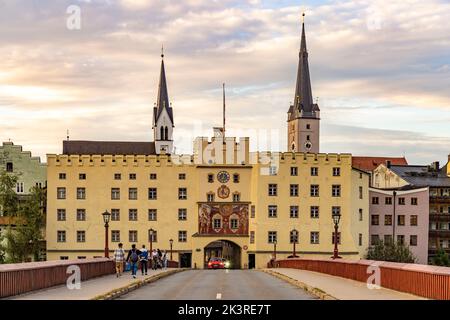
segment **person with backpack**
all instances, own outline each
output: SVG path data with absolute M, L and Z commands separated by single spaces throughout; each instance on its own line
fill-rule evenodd
M 139 256 L 142 253 L 137 249 L 135 244 L 133 244 L 131 250 L 129 250 L 128 255 L 126 261 L 131 263 L 131 269 L 133 278 L 136 278 L 136 275 L 138 266 Z
M 148 251 L 145 247 L 145 245 L 143 245 L 141 250 L 139 251 L 141 252 L 139 256 L 140 260 L 142 275 L 147 275 L 148 270 L 147 266 L 148 260 Z
M 114 258 L 116 269 L 116 277 L 120 277 L 122 275 L 123 271 L 124 264 L 125 260 L 125 252 L 123 248 L 123 244 L 119 242 L 118 247 L 114 252 Z
M 153 248 L 152 254 L 151 252 L 152 256 L 152 270 L 157 270 L 158 264 L 158 253 L 155 248 L 154 250 Z

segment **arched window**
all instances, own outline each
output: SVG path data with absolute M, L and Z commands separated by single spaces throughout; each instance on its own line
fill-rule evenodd
M 298 243 L 299 241 L 298 231 L 294 229 L 295 230 L 290 231 L 290 243 Z
M 169 137 L 168 128 L 166 125 L 165 130 L 165 140 L 169 140 Z
M 164 131 L 164 127 L 161 127 L 160 130 L 160 138 L 161 140 L 165 140 L 164 134 L 165 132 Z

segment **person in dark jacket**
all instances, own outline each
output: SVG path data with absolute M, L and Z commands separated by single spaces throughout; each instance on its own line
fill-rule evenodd
M 131 265 L 131 270 L 133 278 L 136 278 L 137 268 L 138 270 L 139 256 L 141 255 L 141 251 L 137 249 L 135 244 L 133 244 L 131 250 L 129 250 L 126 261 L 130 263 Z

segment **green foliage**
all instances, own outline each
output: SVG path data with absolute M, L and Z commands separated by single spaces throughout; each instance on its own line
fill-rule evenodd
M 437 255 L 433 258 L 432 263 L 433 265 L 440 266 L 450 267 L 450 258 L 448 254 L 441 248 L 437 253 Z
M 4 216 L 16 216 L 18 211 L 19 205 L 19 196 L 15 193 L 14 189 L 18 180 L 18 175 L 13 174 L 5 172 L 4 170 L 0 170 L 0 205 L 2 212 Z
M 379 241 L 378 243 L 368 248 L 367 254 L 366 258 L 370 260 L 384 261 L 406 263 L 414 263 L 416 259 L 410 250 L 408 246 L 399 243 L 393 242 L 384 243 L 383 241 Z

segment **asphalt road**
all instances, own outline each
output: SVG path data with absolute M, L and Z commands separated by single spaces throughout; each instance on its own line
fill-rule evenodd
M 282 280 L 260 271 L 252 270 L 190 270 L 166 277 L 129 293 L 119 298 L 121 300 L 214 300 L 218 299 L 229 300 L 308 300 L 316 298 L 301 289 Z

